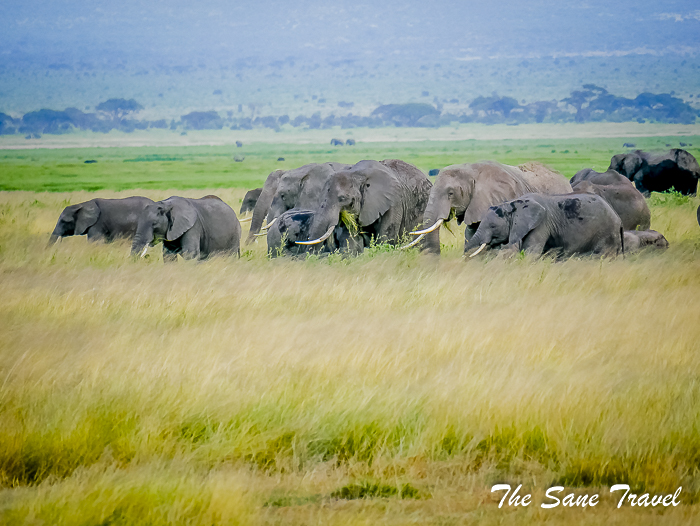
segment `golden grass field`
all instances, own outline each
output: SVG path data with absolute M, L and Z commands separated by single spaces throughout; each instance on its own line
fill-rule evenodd
M 697 524 L 700 519 L 700 231 L 695 214 L 700 198 L 652 197 L 652 227 L 664 233 L 672 246 L 666 253 L 644 253 L 614 260 L 574 259 L 565 261 L 488 258 L 462 259 L 462 230 L 441 234 L 448 248 L 439 259 L 377 247 L 355 259 L 267 260 L 262 242 L 238 258 L 162 265 L 157 247 L 146 260 L 131 260 L 128 242 L 97 246 L 75 237 L 47 249 L 46 241 L 63 206 L 96 196 L 85 192 L 63 193 L 3 192 L 0 203 L 0 524 L 65 525 L 147 524 L 389 524 Z M 624 482 L 638 492 L 671 493 L 683 486 L 680 507 L 617 509 L 608 487 Z M 601 504 L 587 509 L 539 508 L 545 489 L 561 484 L 577 494 L 600 493 Z M 237 209 L 245 190 L 99 192 L 103 198 L 142 194 L 159 200 L 175 193 L 195 197 L 214 192 Z M 498 509 L 501 493 L 490 494 L 491 485 L 505 482 L 534 494 L 534 506 Z

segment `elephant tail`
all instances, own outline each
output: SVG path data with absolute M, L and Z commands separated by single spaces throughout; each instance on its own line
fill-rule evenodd
M 622 225 L 620 228 L 621 248 L 623 258 L 623 260 L 625 256 L 624 241 L 624 228 Z

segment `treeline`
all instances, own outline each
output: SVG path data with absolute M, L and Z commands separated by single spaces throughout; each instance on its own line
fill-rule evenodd
M 390 104 L 378 106 L 370 115 L 334 114 L 323 116 L 319 111 L 309 116 L 299 115 L 291 119 L 288 115 L 275 116 L 237 117 L 232 110 L 223 115 L 215 111 L 196 111 L 181 116 L 180 120 L 138 120 L 130 117 L 144 108 L 135 100 L 111 99 L 98 105 L 95 113 L 86 113 L 75 108 L 58 111 L 46 109 L 30 112 L 18 119 L 0 112 L 0 135 L 21 133 L 30 138 L 46 134 L 68 133 L 76 129 L 107 133 L 114 129 L 129 133 L 138 129 L 158 128 L 184 131 L 220 129 L 244 130 L 256 128 L 268 128 L 278 131 L 285 125 L 315 129 L 395 126 L 400 127 L 437 127 L 460 123 L 507 124 L 585 122 L 651 122 L 685 124 L 693 124 L 700 115 L 700 111 L 682 100 L 669 94 L 642 93 L 633 99 L 616 96 L 597 86 L 588 83 L 562 100 L 542 101 L 521 104 L 515 98 L 498 96 L 478 97 L 465 106 L 460 106 L 455 98 L 445 107 L 439 101 L 434 105 L 424 103 Z M 343 102 L 338 105 L 345 109 L 352 107 L 352 103 Z M 460 107 L 452 112 L 450 107 Z

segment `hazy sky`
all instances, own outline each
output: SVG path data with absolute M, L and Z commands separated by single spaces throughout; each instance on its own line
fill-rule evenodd
M 205 64 L 210 65 L 234 63 L 243 59 L 280 60 L 287 57 L 319 61 L 394 57 L 411 60 L 469 60 L 499 56 L 521 56 L 647 53 L 698 53 L 700 49 L 700 3 L 696 0 L 588 0 L 569 2 L 559 0 L 497 1 L 391 0 L 382 2 L 313 0 L 236 2 L 216 0 L 139 1 L 67 0 L 6 0 L 0 6 L 3 30 L 0 34 L 0 67 L 20 60 L 73 63 L 83 61 L 102 63 L 118 60 L 132 63 Z

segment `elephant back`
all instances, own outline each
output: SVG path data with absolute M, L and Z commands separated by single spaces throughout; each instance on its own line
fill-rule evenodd
M 522 171 L 524 178 L 533 190 L 537 192 L 551 195 L 572 193 L 572 189 L 571 185 L 563 175 L 538 162 L 528 162 L 517 167 Z

